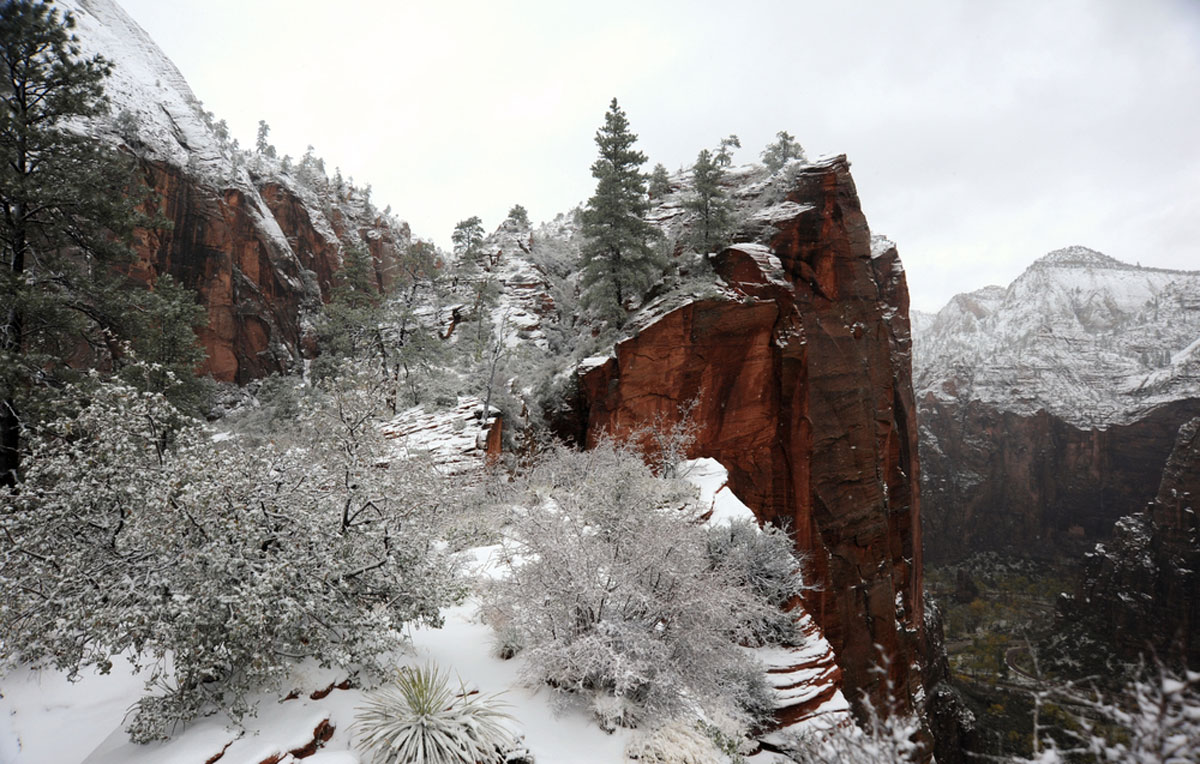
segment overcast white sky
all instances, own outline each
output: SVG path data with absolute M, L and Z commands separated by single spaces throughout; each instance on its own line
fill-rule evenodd
M 541 221 L 586 200 L 592 192 L 593 137 L 611 97 L 618 97 L 649 159 L 676 170 L 729 133 L 739 134 L 744 147 L 734 160 L 751 161 L 779 129 L 795 134 L 810 154 L 847 153 L 872 231 L 895 239 L 907 269 L 914 307 L 936 311 L 951 295 L 993 283 L 1007 284 L 1038 256 L 1062 246 L 1081 243 L 1128 262 L 1200 270 L 1200 3 L 1195 0 L 1093 0 L 842 2 L 791 0 L 656 2 L 645 0 L 490 2 L 383 0 L 118 0 L 173 59 L 207 108 L 226 120 L 242 145 L 252 145 L 258 120 L 267 119 L 278 150 L 299 157 L 310 143 L 329 166 L 373 186 L 373 198 L 410 222 L 416 234 L 446 244 L 455 221 L 479 214 L 490 231 L 516 202 Z

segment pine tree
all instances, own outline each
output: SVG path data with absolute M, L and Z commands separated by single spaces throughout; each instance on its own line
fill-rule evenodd
M 452 238 L 455 254 L 461 259 L 474 260 L 484 239 L 484 230 L 481 219 L 476 215 L 456 223 Z
M 646 156 L 633 147 L 638 137 L 630 131 L 627 117 L 614 97 L 605 116 L 605 122 L 595 135 L 600 156 L 591 167 L 592 174 L 599 182 L 583 213 L 583 283 L 587 305 L 602 316 L 622 323 L 627 301 L 641 297 L 654 281 L 662 266 L 649 242 L 657 236 L 657 230 L 643 219 L 649 207 L 641 166 L 646 162 Z
M 659 200 L 666 195 L 670 193 L 671 187 L 668 172 L 665 166 L 658 162 L 653 169 L 649 183 L 649 197 L 653 200 Z
M 274 146 L 270 144 L 268 139 L 270 132 L 270 128 L 265 120 L 260 120 L 258 124 L 258 129 L 256 137 L 256 152 L 272 158 L 276 156 L 276 150 Z
M 722 244 L 732 225 L 732 208 L 722 184 L 725 174 L 720 161 L 707 150 L 701 150 L 693 167 L 693 196 L 685 203 L 686 207 L 696 213 L 697 220 L 692 241 L 697 250 L 705 253 L 714 251 Z
M 722 167 L 729 167 L 732 163 L 732 149 L 741 148 L 740 140 L 736 134 L 731 134 L 727 137 L 722 139 L 716 152 L 715 159 L 716 163 Z
M 102 85 L 112 66 L 100 56 L 81 58 L 72 15 L 32 0 L 14 0 L 0 4 L 0 279 L 0 465 L 0 485 L 14 485 L 19 477 L 22 429 L 42 416 L 33 404 L 35 388 L 54 390 L 71 371 L 67 364 L 119 367 L 128 340 L 169 313 L 170 288 L 164 296 L 142 289 L 125 275 L 134 255 L 127 245 L 135 225 L 148 222 L 136 212 L 136 201 L 145 198 L 146 189 L 135 182 L 134 165 L 115 151 L 68 128 L 108 112 Z
M 805 160 L 805 152 L 799 143 L 795 141 L 794 137 L 785 131 L 779 131 L 775 142 L 768 145 L 761 155 L 763 162 L 772 173 L 776 172 L 793 159 Z
M 530 222 L 526 208 L 523 205 L 517 204 L 510 209 L 507 218 L 522 228 L 530 228 Z

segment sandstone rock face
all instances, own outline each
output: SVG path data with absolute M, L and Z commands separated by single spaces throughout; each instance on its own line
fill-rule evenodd
M 844 678 L 846 696 L 856 701 L 864 688 L 880 702 L 885 688 L 870 668 L 882 659 L 874 645 L 882 645 L 902 704 L 909 705 L 918 694 L 923 613 L 915 409 L 911 385 L 907 288 L 895 247 L 884 241 L 873 244 L 844 156 L 798 171 L 795 188 L 784 200 L 757 217 L 770 223 L 757 243 L 735 245 L 719 255 L 713 264 L 725 287 L 722 296 L 694 300 L 641 322 L 638 334 L 617 344 L 614 358 L 580 373 L 580 398 L 589 443 L 606 434 L 626 435 L 656 421 L 674 423 L 690 403 L 697 436 L 690 457 L 714 457 L 728 469 L 732 489 L 761 519 L 789 527 L 809 561 L 808 576 L 819 587 L 808 594 L 805 605 L 833 647 Z
M 264 183 L 261 190 L 241 184 L 218 191 L 174 165 L 144 161 L 144 175 L 158 212 L 171 222 L 170 228 L 142 232 L 135 244 L 140 260 L 140 275 L 150 284 L 161 273 L 169 273 L 197 293 L 208 311 L 209 324 L 198 332 L 208 357 L 201 371 L 221 381 L 241 382 L 293 368 L 312 339 L 306 322 L 329 296 L 333 276 L 342 263 L 343 239 L 368 241 L 381 287 L 389 283 L 391 269 L 408 237 L 407 228 L 396 229 L 383 221 L 369 221 L 352 228 L 345 216 L 335 210 L 334 225 L 313 214 L 297 193 L 278 183 Z
M 1157 495 L 1145 510 L 1118 520 L 1111 541 L 1096 546 L 1095 552 L 1087 556 L 1076 595 L 1060 604 L 1060 614 L 1073 621 L 1082 622 L 1092 635 L 1110 643 L 1124 656 L 1144 654 L 1151 650 L 1161 658 L 1184 657 L 1191 666 L 1200 661 L 1200 545 L 1200 522 L 1196 516 L 1200 505 L 1200 416 L 1183 425 L 1166 465 Z
M 280 161 L 238 150 L 229 140 L 228 131 L 207 114 L 176 67 L 141 28 L 112 0 L 62 0 L 61 7 L 75 15 L 81 51 L 87 57 L 98 53 L 114 65 L 105 87 L 112 113 L 85 124 L 86 132 L 138 158 L 148 187 L 156 195 L 145 204 L 147 212 L 161 212 L 173 225 L 173 229 L 143 232 L 135 244 L 140 260 L 136 275 L 151 285 L 159 273 L 170 273 L 198 293 L 209 314 L 209 326 L 199 333 L 209 358 L 201 371 L 221 380 L 241 382 L 292 368 L 305 352 L 312 353 L 311 319 L 330 289 L 346 247 L 358 245 L 371 252 L 380 286 L 388 286 L 399 254 L 411 238 L 407 226 L 376 212 L 361 191 L 333 188 L 310 171 L 304 183 L 297 172 L 289 172 Z
M 1051 556 L 1062 554 L 1079 556 L 1110 535 L 1116 518 L 1140 511 L 1153 497 L 1180 423 L 1200 414 L 1200 399 L 1190 398 L 1163 405 L 1135 421 L 1102 429 L 1079 427 L 1043 410 L 1031 415 L 998 410 L 993 405 L 976 400 L 964 404 L 941 401 L 929 394 L 920 401 L 922 486 L 925 549 L 928 561 L 953 562 L 975 551 L 994 551 Z

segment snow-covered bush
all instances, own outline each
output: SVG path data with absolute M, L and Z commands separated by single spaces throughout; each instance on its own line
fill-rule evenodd
M 525 478 L 525 500 L 513 518 L 507 549 L 508 575 L 496 583 L 486 613 L 495 628 L 520 635 L 528 680 L 594 699 L 593 708 L 602 723 L 632 725 L 667 719 L 700 706 L 724 709 L 732 705 L 744 718 L 766 698 L 762 669 L 751 661 L 738 643 L 755 639 L 774 605 L 710 557 L 707 531 L 700 524 L 694 489 L 684 482 L 656 477 L 633 449 L 609 443 L 585 452 L 554 449 Z
M 726 764 L 729 760 L 704 731 L 695 724 L 682 720 L 675 720 L 645 732 L 634 738 L 626 748 L 626 758 L 644 764 Z
M 353 374 L 326 393 L 309 397 L 294 426 L 305 447 L 213 439 L 211 431 L 197 424 L 185 427 L 168 444 L 162 425 L 174 412 L 164 398 L 112 383 L 98 385 L 74 416 L 65 416 L 32 435 L 29 468 L 17 491 L 3 497 L 0 531 L 0 654 L 6 662 L 42 662 L 75 672 L 86 666 L 111 667 L 114 656 L 128 652 L 137 664 L 153 666 L 151 681 L 128 729 L 136 741 L 168 736 L 179 721 L 221 709 L 236 719 L 248 711 L 247 694 L 280 683 L 293 661 L 312 657 L 322 663 L 380 671 L 403 639 L 398 629 L 410 622 L 440 624 L 439 609 L 459 595 L 454 566 L 434 547 L 434 509 L 445 503 L 439 479 L 416 464 L 387 465 L 373 415 L 371 392 L 355 388 Z
M 847 724 L 793 739 L 785 751 L 791 760 L 800 764 L 901 764 L 905 762 L 918 762 L 923 760 L 923 744 L 916 739 L 921 727 L 920 720 L 914 716 L 899 714 L 884 715 L 868 701 L 863 703 L 867 720 L 861 725 Z
M 1184 764 L 1200 762 L 1200 673 L 1188 671 L 1179 674 L 1161 665 L 1156 665 L 1126 687 L 1124 692 L 1114 697 L 1105 697 L 1094 689 L 1086 690 L 1074 684 L 1052 686 L 1035 693 L 1034 754 L 1028 761 L 1049 764 L 1068 761 L 1127 762 L 1134 764 Z M 1067 724 L 1044 724 L 1043 715 L 1051 705 Z
M 372 764 L 489 764 L 503 762 L 516 744 L 516 738 L 504 723 L 512 717 L 502 709 L 506 705 L 492 696 L 471 695 L 461 684 L 457 693 L 452 689 L 447 675 L 432 664 L 422 667 L 401 669 L 394 685 L 369 694 L 356 716 L 355 726 L 363 736 L 357 746 L 368 755 Z
M 760 621 L 750 623 L 756 644 L 791 642 L 795 635 L 794 619 L 782 609 L 794 597 L 800 595 L 804 589 L 799 565 L 793 553 L 794 543 L 787 533 L 772 525 L 761 527 L 746 518 L 710 527 L 708 533 L 708 553 L 714 565 L 720 567 L 732 581 L 745 585 L 774 607 L 766 611 Z

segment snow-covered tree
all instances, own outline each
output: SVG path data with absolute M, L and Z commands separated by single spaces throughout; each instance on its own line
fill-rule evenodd
M 713 157 L 712 153 L 707 150 L 701 150 L 693 167 L 693 193 L 684 205 L 696 215 L 694 227 L 693 244 L 699 252 L 706 253 L 714 251 L 723 245 L 733 224 L 732 206 L 723 185 L 725 174 L 722 163 Z
M 520 228 L 525 229 L 529 228 L 531 224 L 526 208 L 522 205 L 516 204 L 508 211 L 507 219 L 512 221 L 517 224 Z
M 732 149 L 741 148 L 740 140 L 736 134 L 732 134 L 720 140 L 717 152 L 716 150 L 714 160 L 720 167 L 729 167 L 732 163 Z
M 805 160 L 805 154 L 800 144 L 786 131 L 781 131 L 776 136 L 777 140 L 766 147 L 761 155 L 764 165 L 773 173 L 779 170 L 790 161 L 794 159 Z
M 641 298 L 660 273 L 662 264 L 650 242 L 659 234 L 645 219 L 649 206 L 644 177 L 640 170 L 647 157 L 633 147 L 638 137 L 631 131 L 627 117 L 614 97 L 605 116 L 605 123 L 596 133 L 595 139 L 600 155 L 590 168 L 598 186 L 583 212 L 583 284 L 587 304 L 602 317 L 622 323 L 628 301 Z
M 669 175 L 666 167 L 659 162 L 653 169 L 649 179 L 648 194 L 651 200 L 658 200 L 670 193 L 671 189 Z
M 477 216 L 473 216 L 457 223 L 452 235 L 455 255 L 462 259 L 474 260 L 477 256 L 484 239 L 484 230 L 481 219 Z
M 346 371 L 329 389 L 312 395 L 298 411 L 294 438 L 267 439 L 257 445 L 235 438 L 218 441 L 201 425 L 171 426 L 177 414 L 162 396 L 106 381 L 75 391 L 80 407 L 35 433 L 29 471 L 17 492 L 5 497 L 0 527 L 0 654 L 5 662 L 43 663 L 74 672 L 93 665 L 107 670 L 121 653 L 153 668 L 150 691 L 140 700 L 129 729 L 136 741 L 169 735 L 179 721 L 220 710 L 236 718 L 249 711 L 246 694 L 281 682 L 292 662 L 310 657 L 322 663 L 379 671 L 402 642 L 401 627 L 413 622 L 440 624 L 440 609 L 458 596 L 454 565 L 434 546 L 437 514 L 449 501 L 437 475 L 415 463 L 390 466 L 377 428 L 375 375 Z
M 150 222 L 135 209 L 146 192 L 131 162 L 113 149 L 77 133 L 80 121 L 100 116 L 109 110 L 103 87 L 111 65 L 101 57 L 82 58 L 73 33 L 74 17 L 47 3 L 17 0 L 0 4 L 0 488 L 17 482 L 23 452 L 22 431 L 54 413 L 40 404 L 74 374 L 64 359 L 71 358 L 75 365 L 119 366 L 126 341 L 138 342 L 172 307 L 162 294 L 146 290 L 126 275 L 134 256 L 128 245 L 135 227 Z
M 1025 761 L 1043 764 L 1058 764 L 1069 761 L 1128 762 L 1135 764 L 1193 764 L 1200 761 L 1200 672 L 1171 670 L 1157 663 L 1127 685 L 1122 693 L 1110 697 L 1079 683 L 1049 684 L 1034 692 L 1033 756 Z M 1047 710 L 1052 710 L 1067 723 L 1046 722 Z
M 498 583 L 487 608 L 488 617 L 510 646 L 522 646 L 528 680 L 592 697 L 593 710 L 603 725 L 633 725 L 695 711 L 698 705 L 753 717 L 769 709 L 762 669 L 737 645 L 756 640 L 773 607 L 720 556 L 710 555 L 709 535 L 700 522 L 693 488 L 685 482 L 656 477 L 633 449 L 606 443 L 584 453 L 555 448 L 525 479 L 525 500 L 514 516 L 507 550 L 508 576 Z M 793 571 L 797 566 L 789 551 L 784 553 Z

